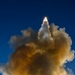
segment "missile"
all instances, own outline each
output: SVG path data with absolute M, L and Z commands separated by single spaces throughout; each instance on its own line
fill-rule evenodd
M 43 24 L 49 24 L 48 21 L 47 17 L 46 16 L 43 20 Z
M 44 17 L 43 21 L 42 26 L 46 26 L 46 27 L 50 28 L 49 24 L 48 19 L 47 17 Z
M 49 25 L 48 18 L 46 17 L 44 17 L 43 21 L 42 26 L 46 28 L 45 29 L 47 28 L 49 35 L 50 33 L 52 38 L 53 36 L 53 26 L 55 25 L 51 24 L 53 25 Z
M 38 39 L 45 39 L 49 37 L 50 36 L 50 32 L 49 27 L 50 29 L 49 23 L 47 18 L 46 16 L 43 20 L 43 22 L 41 28 L 39 30 L 38 35 Z

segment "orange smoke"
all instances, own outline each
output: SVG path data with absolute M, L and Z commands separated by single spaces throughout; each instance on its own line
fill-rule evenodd
M 49 26 L 47 19 L 47 17 L 44 24 L 44 21 L 38 33 L 34 31 L 30 28 L 26 30 L 23 30 L 22 32 L 22 36 L 12 36 L 10 40 L 10 42 L 14 48 L 15 49 L 13 53 L 11 54 L 10 59 L 4 71 L 5 72 L 7 72 L 3 75 L 7 74 L 10 75 L 71 75 L 71 73 L 66 70 L 64 66 L 68 61 L 72 61 L 74 57 L 74 51 L 71 50 L 71 47 L 72 43 L 71 39 L 67 33 L 62 28 L 58 29 L 58 27 L 54 25 L 56 24 L 50 24 Z M 47 24 L 46 22 L 47 20 Z

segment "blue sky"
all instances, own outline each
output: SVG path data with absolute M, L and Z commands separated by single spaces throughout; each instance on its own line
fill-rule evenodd
M 66 28 L 66 32 L 71 36 L 73 42 L 72 43 L 72 49 L 75 50 L 75 1 L 73 0 L 2 0 L 2 1 L 0 0 L 0 63 L 5 63 L 9 60 L 9 56 L 13 51 L 13 49 L 9 46 L 8 41 L 9 41 L 11 36 L 14 35 L 19 35 L 21 34 L 20 31 L 29 27 L 30 27 L 35 30 L 38 31 L 39 27 L 40 28 L 42 21 L 45 15 L 46 16 L 47 16 L 49 20 L 50 23 L 54 23 L 60 27 L 64 27 Z M 68 67 L 72 69 L 75 74 L 75 60 L 67 64 Z

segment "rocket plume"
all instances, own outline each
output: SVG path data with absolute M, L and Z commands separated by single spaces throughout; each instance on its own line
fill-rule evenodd
M 47 18 L 48 17 L 45 17 L 42 24 L 40 29 L 39 29 L 38 33 L 33 30 L 30 28 L 20 31 L 22 32 L 22 36 L 12 36 L 10 40 L 10 43 L 14 49 L 14 52 L 10 55 L 10 59 L 8 63 L 8 64 L 5 65 L 5 66 L 1 68 L 2 75 L 72 75 L 72 72 L 70 70 L 66 69 L 65 64 L 66 63 L 73 60 L 74 58 L 74 52 L 75 51 L 71 50 L 72 41 L 69 35 L 70 34 L 67 34 L 63 28 L 59 28 L 58 30 L 58 26 L 54 25 L 56 24 L 50 24 L 50 26 Z
M 46 16 L 43 20 L 43 25 L 45 22 L 47 26 L 48 24 L 48 20 Z

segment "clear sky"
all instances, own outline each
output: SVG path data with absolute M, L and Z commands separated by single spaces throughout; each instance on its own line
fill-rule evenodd
M 40 27 L 43 19 L 45 15 L 46 16 L 47 16 L 49 20 L 50 23 L 54 23 L 60 27 L 64 27 L 66 28 L 66 32 L 71 36 L 73 42 L 72 43 L 72 49 L 74 49 L 75 51 L 75 0 L 0 0 L 0 63 L 5 63 L 9 60 L 9 56 L 13 51 L 12 47 L 11 49 L 8 43 L 8 40 L 9 42 L 11 36 L 14 35 L 19 35 L 21 34 L 20 31 L 29 27 L 30 27 L 35 30 L 37 31 Z M 73 70 L 73 71 L 75 75 L 75 60 L 71 62 L 66 65 Z

